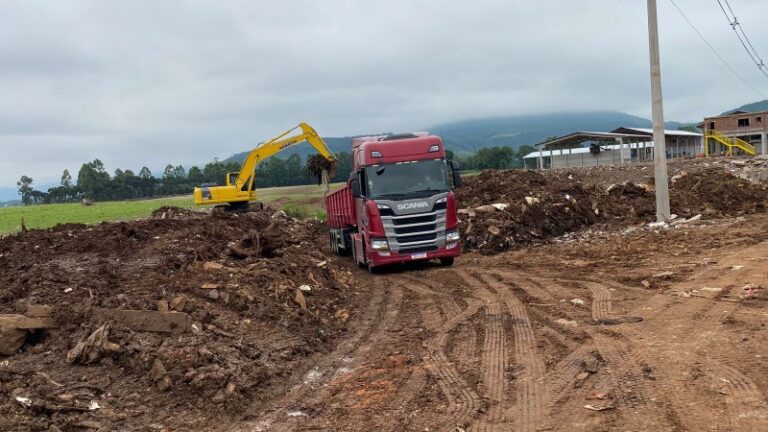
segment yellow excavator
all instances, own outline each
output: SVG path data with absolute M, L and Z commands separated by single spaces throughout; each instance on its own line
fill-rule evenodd
M 208 205 L 212 204 L 228 206 L 229 210 L 247 210 L 251 201 L 255 201 L 257 197 L 254 186 L 255 168 L 259 163 L 281 151 L 305 141 L 312 145 L 325 160 L 325 164 L 310 163 L 310 169 L 323 164 L 322 173 L 313 173 L 320 176 L 327 189 L 328 178 L 334 176 L 333 172 L 336 166 L 337 160 L 318 133 L 308 124 L 302 122 L 297 126 L 267 141 L 261 143 L 246 156 L 239 172 L 227 173 L 224 186 L 204 184 L 194 189 L 194 201 L 196 205 Z M 300 128 L 301 132 L 294 135 L 289 135 Z

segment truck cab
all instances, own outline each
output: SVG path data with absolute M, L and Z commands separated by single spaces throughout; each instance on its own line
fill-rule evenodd
M 367 266 L 371 271 L 383 265 L 418 260 L 438 259 L 444 265 L 451 265 L 461 250 L 455 198 L 452 189 L 461 182 L 457 164 L 446 162 L 444 145 L 439 137 L 426 134 L 405 134 L 357 138 L 353 140 L 353 171 L 345 188 L 330 195 L 326 201 L 331 229 L 331 243 L 336 252 L 348 251 L 361 266 Z M 349 208 L 346 212 L 337 205 L 344 201 Z

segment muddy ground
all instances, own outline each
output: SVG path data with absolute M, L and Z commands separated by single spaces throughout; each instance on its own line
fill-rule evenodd
M 526 179 L 536 185 L 543 215 L 554 214 L 561 221 L 574 211 L 586 221 L 563 231 L 532 235 L 526 240 L 463 255 L 451 269 L 428 264 L 407 266 L 374 277 L 351 267 L 347 259 L 329 256 L 321 224 L 288 219 L 270 212 L 216 218 L 167 209 L 144 221 L 28 232 L 0 240 L 0 313 L 21 313 L 29 302 L 60 304 L 59 328 L 34 333 L 18 354 L 0 359 L 0 430 L 215 430 L 248 431 L 333 430 L 354 431 L 767 431 L 768 417 L 768 219 L 761 181 L 743 182 L 743 167 L 726 162 L 713 167 L 700 163 L 684 165 L 686 191 L 727 183 L 734 195 L 692 199 L 676 209 L 687 222 L 670 227 L 648 228 L 652 215 L 610 210 L 636 208 L 645 197 L 648 167 L 637 166 L 605 171 L 560 171 Z M 96 308 L 158 309 L 180 297 L 195 329 L 179 334 L 138 332 L 112 324 L 108 340 L 120 347 L 89 364 L 66 362 L 67 352 L 101 325 L 89 313 Z M 462 205 L 467 209 L 491 203 L 519 203 L 498 197 L 535 197 L 528 187 L 514 196 L 516 174 L 482 174 L 507 187 L 488 188 L 489 197 Z M 494 215 L 503 233 L 526 232 L 508 221 L 525 213 L 503 214 L 508 208 L 471 216 L 482 223 Z M 564 194 L 576 199 L 567 213 L 553 197 Z M 580 212 L 581 201 L 596 200 L 599 211 Z M 572 180 L 579 181 L 548 186 L 551 176 Z M 166 373 L 157 380 L 155 361 L 161 362 Z M 607 189 L 630 179 L 618 194 Z M 28 408 L 16 398 L 30 398 Z M 94 400 L 100 408 L 88 410 Z

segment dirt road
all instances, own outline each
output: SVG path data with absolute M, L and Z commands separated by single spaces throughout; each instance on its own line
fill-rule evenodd
M 354 332 L 332 352 L 317 358 L 294 382 L 292 390 L 252 413 L 254 420 L 232 427 L 238 431 L 339 430 L 434 431 L 768 431 L 766 297 L 768 277 L 768 219 L 763 215 L 718 222 L 714 225 L 661 232 L 597 234 L 587 243 L 564 243 L 493 257 L 465 256 L 455 268 L 423 267 L 365 279 L 372 287 Z

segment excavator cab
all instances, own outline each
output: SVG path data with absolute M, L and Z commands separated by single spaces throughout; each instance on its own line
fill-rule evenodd
M 239 172 L 234 172 L 230 173 L 227 173 L 227 181 L 226 185 L 229 186 L 235 186 L 237 183 L 237 178 L 239 174 Z

